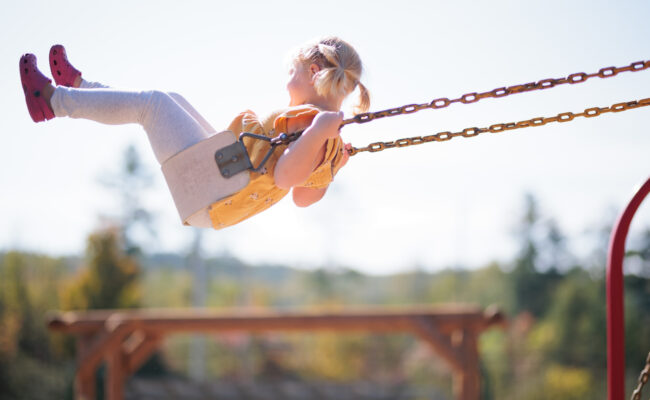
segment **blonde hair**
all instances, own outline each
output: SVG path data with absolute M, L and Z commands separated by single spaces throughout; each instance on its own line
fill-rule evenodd
M 360 93 L 358 103 L 354 108 L 354 115 L 367 112 L 370 106 L 370 98 L 368 90 L 360 81 L 363 68 L 359 56 L 352 46 L 338 37 L 326 37 L 299 48 L 293 56 L 292 62 L 313 63 L 319 66 L 321 70 L 317 74 L 315 82 L 315 89 L 318 94 L 325 97 L 347 97 L 358 85 Z

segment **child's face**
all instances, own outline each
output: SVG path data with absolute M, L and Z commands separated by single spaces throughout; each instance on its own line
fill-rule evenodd
M 286 86 L 290 97 L 290 106 L 294 106 L 308 103 L 316 94 L 313 81 L 315 72 L 318 72 L 318 66 L 315 64 L 310 64 L 299 62 L 295 62 L 289 72 L 289 79 Z

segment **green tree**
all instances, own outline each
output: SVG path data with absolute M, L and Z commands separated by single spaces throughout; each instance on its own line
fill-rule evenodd
M 120 201 L 120 213 L 109 217 L 110 223 L 90 234 L 87 245 L 86 256 L 86 264 L 74 281 L 63 295 L 63 306 L 68 309 L 82 309 L 129 308 L 139 305 L 139 287 L 137 283 L 140 267 L 139 255 L 143 252 L 137 242 L 140 233 L 144 231 L 154 236 L 151 213 L 141 206 L 141 196 L 152 183 L 151 176 L 143 164 L 135 147 L 131 144 L 125 151 L 120 170 L 115 174 L 105 177 L 100 180 L 105 187 L 115 190 Z
M 541 314 L 545 307 L 542 291 L 542 285 L 536 268 L 539 254 L 538 243 L 536 239 L 536 231 L 540 220 L 538 209 L 537 201 L 531 194 L 527 194 L 525 198 L 525 207 L 524 214 L 517 232 L 518 238 L 520 242 L 520 248 L 519 253 L 515 260 L 512 276 L 517 311 L 527 310 L 538 316 Z
M 566 274 L 553 299 L 548 316 L 545 321 L 552 325 L 554 334 L 552 349 L 549 349 L 549 358 L 563 365 L 585 367 L 604 366 L 606 362 L 606 315 L 604 306 L 605 302 L 605 286 L 602 280 L 594 281 L 585 270 L 576 268 Z
M 561 279 L 558 269 L 565 265 L 564 260 L 571 259 L 566 249 L 564 236 L 557 225 L 553 220 L 544 224 L 540 216 L 537 201 L 532 194 L 527 194 L 525 198 L 525 209 L 517 233 L 521 247 L 515 260 L 512 276 L 517 311 L 529 311 L 536 317 L 542 316 L 548 308 L 552 297 L 554 288 Z
M 58 268 L 58 262 L 48 257 L 39 256 L 12 251 L 0 258 L 0 398 L 9 400 L 16 399 L 32 399 L 61 398 L 65 390 L 65 371 L 60 360 L 53 355 L 52 344 L 49 339 L 44 318 L 45 309 L 58 305 L 55 300 L 45 301 L 40 292 L 47 292 L 54 284 L 40 278 L 57 276 L 57 272 L 49 270 Z
M 318 301 L 330 299 L 335 295 L 335 278 L 333 273 L 324 268 L 320 268 L 307 275 L 308 278 L 306 286 L 310 288 Z
M 142 205 L 142 198 L 144 194 L 151 186 L 153 181 L 150 173 L 142 162 L 139 154 L 134 146 L 130 145 L 126 148 L 120 169 L 117 173 L 101 178 L 99 183 L 115 192 L 119 199 L 121 212 L 116 215 L 109 216 L 115 225 L 121 229 L 121 235 L 124 241 L 125 250 L 129 254 L 139 254 L 142 250 L 138 243 L 147 238 L 156 238 L 156 233 L 153 226 L 154 222 L 153 214 Z
M 6 302 L 7 304 L 8 283 L 5 262 L 6 257 L 3 256 L 0 265 L 0 325 L 3 329 L 0 329 L 0 397 L 5 398 L 12 398 L 15 394 L 11 384 L 10 373 L 10 360 L 15 352 L 15 347 L 16 335 L 10 323 Z
M 63 294 L 62 303 L 64 308 L 82 310 L 92 309 L 131 308 L 136 307 L 139 303 L 139 287 L 137 283 L 139 272 L 139 267 L 135 258 L 127 253 L 125 243 L 119 228 L 109 227 L 97 231 L 91 234 L 88 239 L 85 268 L 81 270 L 79 274 L 67 290 Z
M 11 335 L 13 325 L 17 330 L 13 333 L 17 337 L 6 339 L 13 341 L 17 347 L 17 351 L 23 352 L 29 356 L 47 359 L 49 355 L 49 349 L 47 335 L 40 311 L 35 307 L 33 299 L 28 290 L 28 283 L 32 280 L 29 275 L 30 265 L 33 261 L 27 255 L 16 252 L 10 252 L 3 258 L 2 295 L 4 306 L 3 318 L 4 320 L 2 325 L 6 327 L 6 333 Z
M 647 356 L 650 351 L 650 279 L 633 275 L 628 275 L 624 277 L 625 291 L 625 324 L 626 362 L 628 370 L 631 370 L 633 375 L 637 376 L 644 364 Z

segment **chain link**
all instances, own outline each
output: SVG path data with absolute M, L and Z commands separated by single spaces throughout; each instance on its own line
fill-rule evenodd
M 636 388 L 633 392 L 631 399 L 634 400 L 641 400 L 641 396 L 643 387 L 648 381 L 650 378 L 650 351 L 646 359 L 646 363 L 645 367 L 641 372 L 638 379 L 638 384 Z
M 304 130 L 303 130 L 288 134 L 284 133 L 272 138 L 269 140 L 272 147 L 275 147 L 281 145 L 287 145 L 296 140 L 303 134 Z
M 456 99 L 442 98 L 434 99 L 430 103 L 418 104 L 410 104 L 398 107 L 375 112 L 365 113 L 359 114 L 342 122 L 341 127 L 353 123 L 366 123 L 376 119 L 400 115 L 409 114 L 425 109 L 438 109 L 447 107 L 453 103 L 458 103 L 469 104 L 477 102 L 485 98 L 498 98 L 507 96 L 513 94 L 552 88 L 559 85 L 582 83 L 593 77 L 605 78 L 609 78 L 628 71 L 635 72 L 644 70 L 650 68 L 650 60 L 634 62 L 627 66 L 621 67 L 608 67 L 602 68 L 597 72 L 589 74 L 582 72 L 571 74 L 563 78 L 554 78 L 544 79 L 537 82 L 532 82 L 505 87 L 497 88 L 486 92 L 480 93 L 474 92 L 465 94 Z
M 641 107 L 650 106 L 650 97 L 645 99 L 613 104 L 612 106 L 603 108 L 595 107 L 589 108 L 580 113 L 565 112 L 552 117 L 538 117 L 517 122 L 501 123 L 493 124 L 486 128 L 470 127 L 458 132 L 451 132 L 447 131 L 425 136 L 420 136 L 405 138 L 387 142 L 378 142 L 372 143 L 365 147 L 361 148 L 352 147 L 348 151 L 350 155 L 355 155 L 361 152 L 377 152 L 390 148 L 411 146 L 431 142 L 442 142 L 450 140 L 456 137 L 474 137 L 486 132 L 497 133 L 505 131 L 523 128 L 540 126 L 555 122 L 561 123 L 571 121 L 577 117 L 593 118 L 609 112 L 618 112 Z

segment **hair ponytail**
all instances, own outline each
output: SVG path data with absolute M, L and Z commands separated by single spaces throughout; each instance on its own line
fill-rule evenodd
M 325 97 L 346 97 L 358 86 L 360 91 L 359 104 L 354 107 L 354 114 L 366 112 L 370 105 L 370 97 L 367 88 L 360 83 L 359 79 L 362 73 L 362 63 L 357 53 L 351 45 L 336 37 L 328 37 L 299 49 L 294 58 L 294 62 L 305 62 L 317 64 L 321 69 L 317 74 L 314 85 L 318 94 Z
M 358 104 L 354 107 L 353 111 L 354 115 L 364 113 L 368 111 L 370 107 L 370 96 L 369 92 L 365 86 L 360 82 L 358 82 L 358 86 L 360 91 Z

